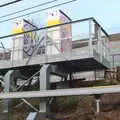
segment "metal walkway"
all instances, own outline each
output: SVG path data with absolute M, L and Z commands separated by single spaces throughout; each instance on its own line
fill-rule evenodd
M 55 29 L 62 26 L 64 27 L 65 26 L 70 25 L 72 29 L 72 34 L 73 34 L 71 38 L 59 38 L 60 42 L 61 41 L 65 39 L 71 39 L 72 41 L 79 40 L 81 41 L 81 45 L 80 47 L 76 49 L 72 49 L 71 51 L 65 52 L 61 52 L 60 48 L 57 46 L 60 46 L 61 43 L 53 42 L 57 40 L 54 38 L 53 40 L 48 37 L 47 32 L 46 35 L 42 40 L 45 41 L 40 45 L 34 45 L 39 47 L 35 49 L 37 50 L 28 63 L 29 58 L 15 59 L 14 61 L 13 57 L 14 57 L 13 53 L 16 53 L 21 54 L 23 51 L 24 47 L 33 47 L 33 45 L 28 45 L 23 46 L 23 48 L 10 48 L 11 54 L 12 59 L 7 59 L 0 60 L 0 70 L 7 70 L 16 68 L 18 69 L 22 67 L 26 67 L 26 62 L 27 64 L 27 66 L 31 66 L 47 64 L 58 64 L 64 66 L 72 68 L 73 67 L 67 65 L 73 63 L 73 66 L 78 66 L 77 68 L 75 67 L 76 71 L 79 68 L 81 68 L 80 72 L 81 71 L 86 69 L 87 70 L 91 70 L 90 68 L 97 69 L 101 69 L 108 68 L 110 67 L 109 62 L 109 54 L 108 39 L 108 35 L 105 31 L 98 23 L 94 18 L 89 18 L 85 19 L 74 21 L 71 22 L 58 25 L 37 29 L 23 33 L 15 34 L 16 35 L 11 35 L 0 37 L 0 39 L 8 38 L 11 37 L 19 35 L 26 34 L 30 32 L 35 32 L 33 31 L 39 32 L 43 30 L 48 31 L 52 30 L 50 29 Z M 54 49 L 50 47 L 53 46 L 55 51 L 57 51 L 57 53 L 55 53 L 49 54 L 49 52 L 48 48 Z M 87 26 L 85 31 L 82 32 L 82 26 L 85 24 L 85 26 Z M 83 64 L 80 66 L 77 65 L 81 63 Z M 90 67 L 88 68 L 83 66 L 88 66 Z M 41 51 L 39 54 L 38 51 Z M 94 68 L 94 66 L 97 66 L 97 67 Z M 42 48 L 40 47 L 43 46 Z M 77 28 L 77 32 L 76 30 Z M 80 33 L 79 31 L 80 29 Z
M 20 68 L 19 69 L 23 67 L 40 65 L 45 64 L 52 64 L 67 67 L 65 68 L 70 68 L 72 71 L 72 67 L 74 72 L 74 69 L 76 69 L 75 72 L 78 68 L 78 71 L 82 71 L 85 70 L 90 71 L 88 70 L 102 69 L 100 68 L 104 69 L 108 67 L 109 67 L 109 63 L 108 61 L 104 59 L 102 63 L 98 60 L 99 58 L 97 54 L 88 55 L 87 53 L 85 54 L 81 54 L 81 52 L 77 51 L 78 52 L 74 51 L 72 52 L 66 53 L 62 53 L 55 55 L 47 56 L 47 60 L 46 61 L 46 56 L 44 55 L 39 55 L 37 56 L 32 58 L 27 66 L 26 65 L 26 63 L 28 59 L 26 59 L 14 61 L 14 63 L 11 63 L 11 61 L 4 61 L 6 60 L 0 61 L 0 69 L 3 70 L 7 69 L 8 70 L 14 68 L 12 69 L 16 68 Z

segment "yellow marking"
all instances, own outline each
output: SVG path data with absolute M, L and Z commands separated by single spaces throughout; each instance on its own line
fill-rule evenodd
M 59 20 L 50 20 L 47 22 L 47 26 L 51 26 L 63 23 Z
M 35 32 L 28 32 L 30 33 L 25 33 L 25 35 L 28 35 L 32 40 L 36 40 L 40 38 L 39 37 L 36 33 L 35 35 Z M 25 32 L 25 30 L 21 28 L 16 28 L 12 30 L 12 34 L 15 34 Z
M 15 34 L 24 32 L 25 31 L 21 28 L 15 28 L 12 30 L 12 34 Z
M 109 88 L 116 87 L 120 87 L 120 85 L 110 85 L 108 86 L 102 86 L 90 87 L 87 88 L 91 88 L 98 89 L 103 88 Z

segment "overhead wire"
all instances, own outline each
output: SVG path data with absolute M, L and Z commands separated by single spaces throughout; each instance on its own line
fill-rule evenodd
M 14 15 L 18 13 L 24 12 L 28 10 L 29 10 L 42 6 L 52 3 L 57 1 L 59 0 L 52 0 L 50 1 L 49 1 L 36 5 L 32 7 L 29 7 L 25 9 L 18 11 L 8 14 L 1 16 L 0 17 L 1 18 L 2 18 Z
M 3 7 L 16 3 L 21 1 L 23 0 L 15 0 L 1 5 L 0 4 L 0 8 Z
M 46 26 L 44 27 L 31 30 L 18 33 L 6 35 L 5 36 L 1 36 L 0 39 L 8 38 L 11 37 L 24 34 L 37 31 L 42 30 L 53 28 L 60 26 L 71 24 L 73 24 L 84 21 L 92 20 L 96 22 L 96 24 L 98 24 L 99 25 L 94 18 L 91 17 L 91 18 L 82 19 L 74 21 L 72 21 L 68 22 L 55 25 L 51 26 Z M 102 31 L 105 32 L 105 30 L 101 27 Z M 105 33 L 105 34 L 106 34 L 107 33 Z
M 22 17 L 29 15 L 38 13 L 42 11 L 44 11 L 48 9 L 54 8 L 60 6 L 71 3 L 76 1 L 78 0 L 72 0 L 65 2 L 61 3 L 48 7 L 38 10 L 31 12 L 21 15 L 14 17 L 1 21 L 0 22 L 1 23 L 2 23 L 12 20 Z

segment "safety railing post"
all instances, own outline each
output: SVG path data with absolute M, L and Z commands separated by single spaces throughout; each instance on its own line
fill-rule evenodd
M 98 30 L 98 49 L 100 56 L 100 62 L 102 62 L 103 50 L 102 49 L 103 45 L 102 45 L 101 32 L 101 27 L 99 27 Z
M 92 19 L 90 19 L 89 22 L 89 56 L 91 56 L 93 52 L 93 49 L 92 46 L 93 48 L 92 43 Z

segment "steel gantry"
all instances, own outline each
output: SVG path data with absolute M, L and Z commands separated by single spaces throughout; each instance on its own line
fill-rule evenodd
M 72 78 L 72 74 L 77 72 L 86 71 L 103 70 L 109 68 L 109 60 L 108 55 L 109 51 L 108 42 L 108 35 L 102 27 L 98 23 L 94 18 L 89 18 L 61 24 L 28 31 L 22 33 L 0 37 L 0 39 L 8 37 L 12 37 L 17 35 L 19 36 L 36 31 L 37 32 L 44 30 L 44 36 L 40 38 L 39 42 L 34 45 L 28 45 L 33 51 L 31 55 L 23 58 L 17 59 L 15 58 L 17 53 L 21 54 L 26 46 L 21 49 L 13 48 L 11 54 L 12 59 L 4 59 L 0 60 L 0 72 L 3 77 L 4 91 L 0 95 L 0 99 L 5 99 L 3 103 L 4 108 L 4 112 L 10 113 L 10 106 L 13 98 L 20 98 L 24 102 L 30 107 L 37 112 L 47 114 L 45 113 L 49 113 L 49 108 L 48 101 L 47 97 L 51 98 L 52 97 L 62 96 L 77 95 L 91 95 L 98 94 L 111 93 L 120 92 L 118 85 L 118 89 L 113 89 L 117 86 L 104 87 L 98 88 L 99 87 L 93 88 L 89 88 L 67 89 L 63 89 L 51 90 L 50 83 L 51 83 L 52 75 L 58 76 L 65 81 L 70 81 Z M 81 33 L 80 35 L 78 31 L 78 36 L 76 40 L 80 40 L 79 47 L 71 49 L 71 51 L 67 51 L 65 52 L 61 51 L 59 46 L 64 43 L 58 43 L 58 40 L 55 40 L 54 36 L 59 34 L 52 34 L 53 39 L 50 37 L 51 33 L 48 34 L 47 32 L 51 32 L 50 30 L 54 31 L 60 27 L 70 26 L 72 27 L 80 24 L 86 22 L 89 27 L 87 35 L 81 37 Z M 39 110 L 35 108 L 24 98 L 32 98 L 36 98 L 36 97 L 40 98 Z M 59 38 L 59 42 L 67 39 L 72 40 L 76 38 L 73 34 L 70 38 Z M 50 51 L 52 49 L 54 51 L 58 52 L 52 55 Z M 33 86 L 35 86 L 36 91 L 34 91 Z M 97 101 L 97 106 L 99 107 L 98 102 Z M 12 53 L 16 53 L 13 56 Z M 98 113 L 100 111 L 97 109 Z M 75 26 L 75 30 L 77 29 Z M 93 29 L 94 26 L 94 31 Z

